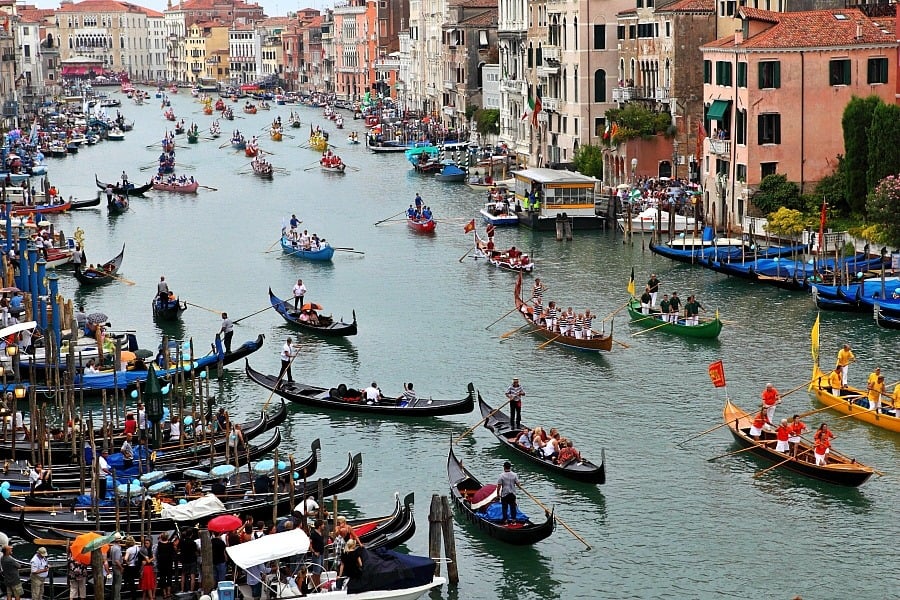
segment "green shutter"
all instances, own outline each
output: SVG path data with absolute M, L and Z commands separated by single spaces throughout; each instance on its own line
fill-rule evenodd
M 773 88 L 780 88 L 780 61 L 776 61 L 772 64 L 774 65 Z
M 711 83 L 711 61 L 707 60 L 703 60 L 703 81 L 707 84 Z
M 879 83 L 888 83 L 888 58 L 881 58 L 878 63 L 879 69 Z
M 747 76 L 748 64 L 744 62 L 738 62 L 737 81 L 737 87 L 747 88 Z
M 773 116 L 773 138 L 775 144 L 781 144 L 781 138 L 780 113 Z

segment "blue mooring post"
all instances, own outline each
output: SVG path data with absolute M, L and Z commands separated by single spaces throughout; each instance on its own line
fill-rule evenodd
M 12 224 L 11 214 L 12 202 L 10 198 L 6 195 L 5 200 L 5 218 L 6 228 L 5 251 L 8 254 L 12 246 L 13 241 Z
M 18 252 L 20 265 L 19 272 L 19 278 L 17 281 L 17 287 L 24 292 L 28 292 L 29 280 L 28 274 L 29 272 L 28 266 L 27 241 L 24 227 L 19 227 L 19 250 Z
M 50 272 L 52 273 L 48 276 L 50 296 L 49 301 L 53 303 L 52 318 L 52 329 L 54 336 L 54 342 L 57 359 L 59 359 L 59 354 L 61 343 L 61 317 L 59 308 L 56 302 L 58 294 L 58 282 L 59 278 L 55 272 Z
M 48 302 L 47 295 L 47 290 L 45 285 L 46 269 L 46 260 L 42 257 L 37 260 L 37 287 L 39 303 L 39 319 L 36 318 L 42 331 L 46 332 L 48 323 L 47 314 L 47 306 Z
M 28 280 L 29 278 L 29 292 L 31 293 L 32 309 L 32 319 L 38 321 L 39 317 L 38 290 L 38 276 L 36 266 L 38 258 L 38 252 L 34 245 L 30 245 L 28 249 L 29 261 Z

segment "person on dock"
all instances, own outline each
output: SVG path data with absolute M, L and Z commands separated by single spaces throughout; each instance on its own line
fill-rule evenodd
M 291 363 L 296 354 L 296 350 L 292 343 L 292 338 L 288 337 L 283 347 L 280 355 L 281 363 L 281 370 L 279 376 L 279 381 L 293 382 L 293 379 L 291 369 Z
M 769 422 L 774 422 L 775 407 L 780 401 L 780 396 L 778 391 L 772 383 L 767 383 L 766 386 L 761 395 L 762 403 L 763 407 L 766 411 Z
M 497 485 L 498 495 L 501 501 L 502 521 L 503 525 L 516 521 L 517 512 L 516 493 L 516 488 L 520 486 L 518 477 L 516 473 L 512 471 L 510 461 L 504 462 L 504 469 L 498 478 Z
M 231 344 L 234 332 L 233 330 L 234 326 L 233 322 L 229 318 L 227 312 L 221 313 L 222 321 L 220 331 L 223 337 L 223 341 L 226 353 L 229 354 L 232 352 L 231 348 Z
M 512 381 L 511 385 L 507 388 L 505 394 L 509 401 L 510 407 L 510 427 L 521 428 L 521 416 L 522 400 L 525 396 L 525 389 L 519 384 L 519 380 L 516 376 Z
M 0 570 L 2 568 L 3 582 L 7 592 L 6 596 L 8 600 L 21 600 L 23 593 L 23 588 L 18 570 L 19 566 L 12 554 L 13 549 L 12 545 L 5 545 L 2 550 L 2 558 L 0 558 Z
M 123 578 L 123 572 L 124 568 L 121 536 L 117 536 L 111 543 L 107 556 L 108 562 L 112 576 L 111 588 L 113 600 L 121 600 L 121 590 Z
M 847 386 L 849 367 L 850 363 L 855 362 L 856 358 L 852 351 L 850 344 L 844 344 L 841 349 L 838 351 L 836 364 L 841 368 L 842 382 L 843 386 Z
M 304 297 L 308 290 L 304 284 L 302 279 L 298 279 L 292 291 L 294 299 L 294 311 L 299 310 L 297 305 L 302 306 L 304 302 Z M 307 240 L 309 239 L 307 236 Z
M 658 293 L 660 281 L 655 274 L 651 274 L 650 278 L 647 283 L 647 287 L 649 292 L 651 296 L 651 306 L 656 306 L 657 304 Z
M 129 434 L 127 434 L 120 449 L 120 451 L 123 456 L 123 468 L 128 469 L 132 467 L 134 462 L 134 453 L 131 441 L 133 437 Z
M 49 576 L 49 564 L 47 559 L 48 551 L 44 546 L 38 548 L 30 562 L 30 573 L 31 595 L 32 600 L 42 600 L 44 588 Z

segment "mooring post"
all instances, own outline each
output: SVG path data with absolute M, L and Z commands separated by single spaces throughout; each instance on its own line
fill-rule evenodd
M 213 558 L 210 532 L 206 529 L 200 530 L 201 554 L 201 586 L 205 594 L 209 594 L 215 587 L 215 579 L 213 567 Z
M 444 494 L 441 498 L 442 518 L 442 528 L 444 547 L 444 553 L 447 560 L 447 566 L 448 580 L 451 585 L 457 585 L 459 582 L 459 576 L 457 559 L 456 555 L 455 540 L 453 530 L 452 513 L 449 502 L 448 497 Z
M 435 560 L 435 570 L 434 575 L 439 577 L 440 573 L 441 544 L 442 524 L 442 508 L 441 499 L 438 494 L 433 494 L 428 518 L 429 520 L 429 557 Z

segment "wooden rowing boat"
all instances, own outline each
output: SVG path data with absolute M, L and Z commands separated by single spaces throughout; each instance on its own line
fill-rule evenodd
M 75 277 L 82 285 L 100 285 L 114 280 L 123 260 L 125 244 L 118 255 L 105 263 L 98 269 L 83 269 L 81 264 L 75 271 Z
M 684 318 L 674 322 L 667 322 L 662 320 L 661 315 L 658 311 L 648 315 L 641 313 L 641 301 L 632 297 L 627 307 L 632 323 L 645 328 L 653 328 L 657 330 L 685 337 L 701 339 L 714 339 L 718 337 L 723 325 L 717 310 L 715 318 L 701 320 L 698 325 L 686 325 Z
M 477 232 L 473 231 L 476 258 L 480 257 L 487 259 L 489 263 L 500 269 L 517 272 L 532 272 L 535 265 L 528 255 L 523 253 L 519 256 L 514 258 L 510 258 L 509 251 L 492 250 L 488 248 L 488 242 L 484 241 L 478 236 Z
M 846 415 L 851 415 L 855 419 L 891 431 L 900 433 L 900 417 L 896 414 L 876 413 L 863 406 L 855 403 L 854 401 L 866 397 L 867 391 L 848 386 L 843 397 L 832 394 L 827 380 L 829 374 L 822 371 L 817 364 L 813 366 L 812 381 L 808 389 L 820 403 Z M 882 402 L 883 408 L 888 408 L 889 402 Z M 900 408 L 894 408 L 895 413 L 900 412 Z
M 776 439 L 774 433 L 764 431 L 757 442 L 749 434 L 753 416 L 733 404 L 730 400 L 726 400 L 723 410 L 723 419 L 736 441 L 744 448 L 754 448 L 751 452 L 761 457 L 776 463 L 779 468 L 790 470 L 803 475 L 837 485 L 855 487 L 864 484 L 874 473 L 874 469 L 859 463 L 855 460 L 833 450 L 829 450 L 827 465 L 819 466 L 815 464 L 813 444 L 803 439 L 799 442 L 795 458 L 775 450 Z
M 542 325 L 533 324 L 532 309 L 522 298 L 522 290 L 523 278 L 520 272 L 514 290 L 514 298 L 516 310 L 528 323 L 532 325 L 531 332 L 536 334 L 556 344 L 575 349 L 595 352 L 612 350 L 613 338 L 612 324 L 608 335 L 603 329 L 599 332 L 594 331 L 591 339 L 578 339 L 574 337 L 560 335 L 559 332 L 553 331 Z
M 470 413 L 474 407 L 475 397 L 474 387 L 470 382 L 467 396 L 461 399 L 443 400 L 439 399 L 423 398 L 408 402 L 396 397 L 385 397 L 377 403 L 369 404 L 361 398 L 361 392 L 342 384 L 334 388 L 326 388 L 294 382 L 281 381 L 278 386 L 279 376 L 267 375 L 254 370 L 246 360 L 245 372 L 252 381 L 290 401 L 312 407 L 381 415 L 430 417 L 434 416 Z
M 292 241 L 283 235 L 281 241 L 281 246 L 284 253 L 293 257 L 306 260 L 324 262 L 331 261 L 334 254 L 335 250 L 332 246 L 327 246 L 321 247 L 317 250 L 307 250 L 294 246 Z
M 165 191 L 175 193 L 196 193 L 199 187 L 199 183 L 196 181 L 185 183 L 186 184 L 171 183 L 157 182 L 153 183 L 153 190 Z
M 357 322 L 354 310 L 352 323 L 346 323 L 342 321 L 336 321 L 330 316 L 318 315 L 318 324 L 315 325 L 308 321 L 301 320 L 301 311 L 292 309 L 289 305 L 290 301 L 285 301 L 275 296 L 269 287 L 269 297 L 272 307 L 288 322 L 303 330 L 313 332 L 328 337 L 340 337 L 357 335 Z
M 479 409 L 484 420 L 484 427 L 493 433 L 503 446 L 515 455 L 523 457 L 549 471 L 578 481 L 595 484 L 604 484 L 606 480 L 605 473 L 605 453 L 601 448 L 601 461 L 599 465 L 585 459 L 577 461 L 573 460 L 561 465 L 546 459 L 517 445 L 516 441 L 522 430 L 512 426 L 508 415 L 489 406 L 482 398 L 479 391 L 478 396 Z
M 413 217 L 407 215 L 407 223 L 410 229 L 418 233 L 431 233 L 435 231 L 436 224 L 433 218 Z
M 472 500 L 479 491 L 486 487 L 465 468 L 451 447 L 447 462 L 447 469 L 451 494 L 454 502 L 465 519 L 486 534 L 500 541 L 515 545 L 531 545 L 547 538 L 552 534 L 555 527 L 555 520 L 552 512 L 545 513 L 546 518 L 541 524 L 528 519 L 507 525 L 502 524 L 499 520 L 488 518 L 487 513 L 473 506 Z M 495 504 L 500 504 L 498 499 Z

